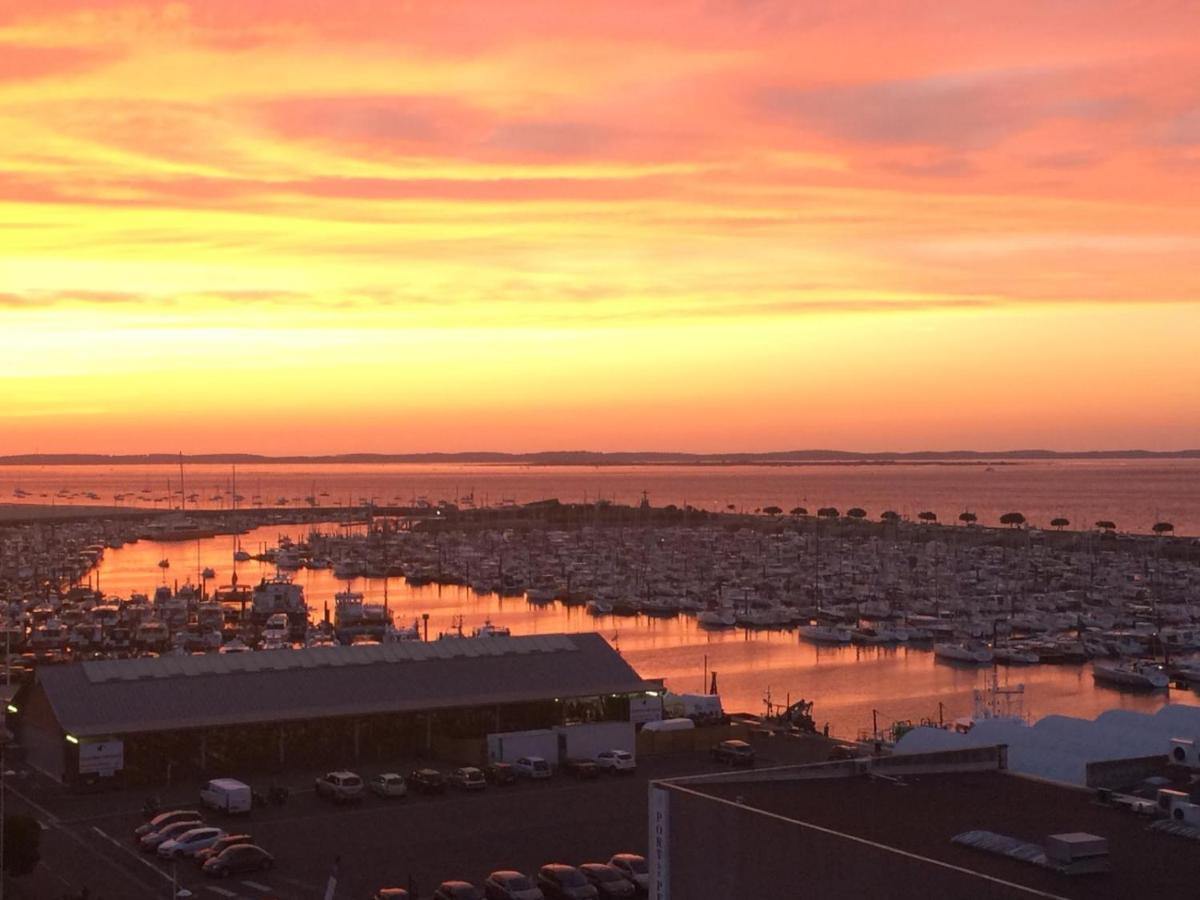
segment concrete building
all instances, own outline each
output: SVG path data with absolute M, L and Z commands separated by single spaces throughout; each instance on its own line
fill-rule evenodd
M 724 897 L 788 900 L 797 897 L 973 898 L 1075 898 L 1092 900 L 1195 897 L 1200 883 L 1200 857 L 1195 842 L 1199 835 L 1159 817 L 1165 828 L 1150 827 L 1151 817 L 1116 803 L 1099 802 L 1096 792 L 1008 773 L 1003 746 L 938 753 L 855 760 L 653 782 L 649 788 L 650 858 L 656 900 L 701 900 Z
M 629 702 L 659 688 L 659 683 L 643 680 L 599 634 L 573 634 L 391 643 L 381 645 L 97 661 L 45 668 L 13 700 L 18 713 L 9 715 L 29 763 L 68 784 L 115 779 L 130 783 L 151 783 L 221 772 L 267 770 L 434 754 L 467 760 L 485 752 L 487 734 L 558 727 L 569 722 L 629 721 Z

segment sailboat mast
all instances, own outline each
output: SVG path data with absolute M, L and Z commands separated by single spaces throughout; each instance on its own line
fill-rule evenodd
M 185 508 L 186 500 L 186 494 L 184 488 L 183 461 L 183 455 L 180 450 L 179 457 L 180 483 L 181 507 L 180 505 L 181 510 Z

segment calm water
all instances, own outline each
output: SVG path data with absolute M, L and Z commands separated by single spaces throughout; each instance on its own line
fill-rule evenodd
M 629 503 L 638 501 L 646 490 L 653 505 L 686 504 L 714 511 L 732 507 L 749 511 L 765 507 L 863 507 L 874 517 L 887 508 L 912 516 L 927 509 L 952 522 L 965 508 L 976 512 L 981 524 L 994 524 L 1005 511 L 1021 511 L 1031 523 L 1044 526 L 1060 515 L 1085 528 L 1099 520 L 1113 520 L 1122 531 L 1147 532 L 1156 521 L 1171 521 L 1180 535 L 1200 535 L 1200 460 L 1166 461 L 1063 461 L 984 465 L 828 465 L 769 467 L 638 466 L 634 467 L 546 467 L 475 465 L 270 465 L 237 467 L 237 491 L 249 507 L 257 496 L 268 507 L 282 499 L 294 507 L 313 495 L 323 505 L 354 505 L 365 499 L 383 503 L 463 498 L 471 494 L 478 505 L 556 497 L 565 501 L 606 499 Z M 0 502 L 95 503 L 167 507 L 167 497 L 179 489 L 179 467 L 167 466 L 105 466 L 0 467 Z M 231 504 L 231 467 L 189 464 L 184 471 L 185 493 L 198 495 L 201 507 L 220 508 Z M 15 498 L 15 489 L 25 490 L 32 496 Z
M 455 616 L 462 614 L 466 631 L 489 620 L 510 627 L 515 635 L 596 630 L 610 640 L 643 676 L 666 678 L 669 689 L 699 693 L 705 686 L 705 666 L 716 671 L 726 709 L 760 713 L 768 689 L 776 703 L 803 697 L 814 701 L 818 726 L 828 721 L 834 734 L 851 737 L 872 724 L 872 709 L 878 709 L 881 726 L 899 719 L 937 718 L 940 701 L 947 719 L 971 713 L 971 690 L 982 683 L 982 672 L 935 662 L 931 650 L 824 647 L 810 644 L 787 632 L 706 631 L 690 617 L 671 619 L 592 617 L 579 607 L 535 606 L 520 598 L 482 597 L 463 587 L 410 586 L 402 579 L 356 580 L 353 586 L 373 600 L 387 600 L 401 624 L 428 612 L 430 637 L 453 628 Z M 98 575 L 106 593 L 126 596 L 134 590 L 151 593 L 157 583 L 197 582 L 199 569 L 211 565 L 220 584 L 228 584 L 234 571 L 232 536 L 194 542 L 161 544 L 145 541 L 107 552 Z M 1092 716 L 1114 706 L 1150 711 L 1164 703 L 1166 697 L 1131 694 L 1095 687 L 1088 666 L 1037 666 L 1010 670 L 1010 681 L 1026 683 L 1026 711 L 1038 717 L 1052 713 Z M 297 571 L 315 618 L 343 585 L 329 571 Z M 304 528 L 261 528 L 240 538 L 245 549 L 275 544 L 281 533 L 299 540 Z M 239 583 L 249 584 L 274 573 L 274 566 L 252 561 L 236 564 Z M 1171 690 L 1172 702 L 1200 703 L 1194 692 Z M 164 574 L 155 564 L 165 556 L 172 564 Z

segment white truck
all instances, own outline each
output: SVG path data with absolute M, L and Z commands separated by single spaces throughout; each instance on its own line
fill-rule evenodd
M 668 692 L 663 697 L 663 709 L 665 717 L 690 719 L 699 724 L 718 724 L 724 719 L 724 713 L 719 695 L 709 694 L 680 694 Z
M 252 791 L 249 785 L 230 778 L 218 778 L 206 782 L 200 792 L 201 802 L 211 809 L 230 814 L 249 814 L 252 806 Z

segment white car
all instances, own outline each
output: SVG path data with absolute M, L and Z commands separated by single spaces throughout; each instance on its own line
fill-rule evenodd
M 544 758 L 536 756 L 524 756 L 517 759 L 513 764 L 513 769 L 517 776 L 533 779 L 548 779 L 553 775 L 550 765 Z
M 615 749 L 601 751 L 595 758 L 596 765 L 601 769 L 609 771 L 610 773 L 629 772 L 636 770 L 636 761 L 634 755 L 628 751 Z
M 220 828 L 212 826 L 203 826 L 193 828 L 182 833 L 178 836 L 164 842 L 157 847 L 157 854 L 163 859 L 178 859 L 191 857 L 197 852 L 212 846 L 218 840 L 224 836 L 225 832 Z
M 140 837 L 139 842 L 143 852 L 151 852 L 167 841 L 171 840 L 189 830 L 204 826 L 204 823 L 198 817 L 193 820 L 182 820 L 172 821 L 157 830 L 146 834 Z
M 372 776 L 368 781 L 368 788 L 376 795 L 383 798 L 394 797 L 404 797 L 407 793 L 407 786 L 404 778 L 398 773 L 383 773 Z

